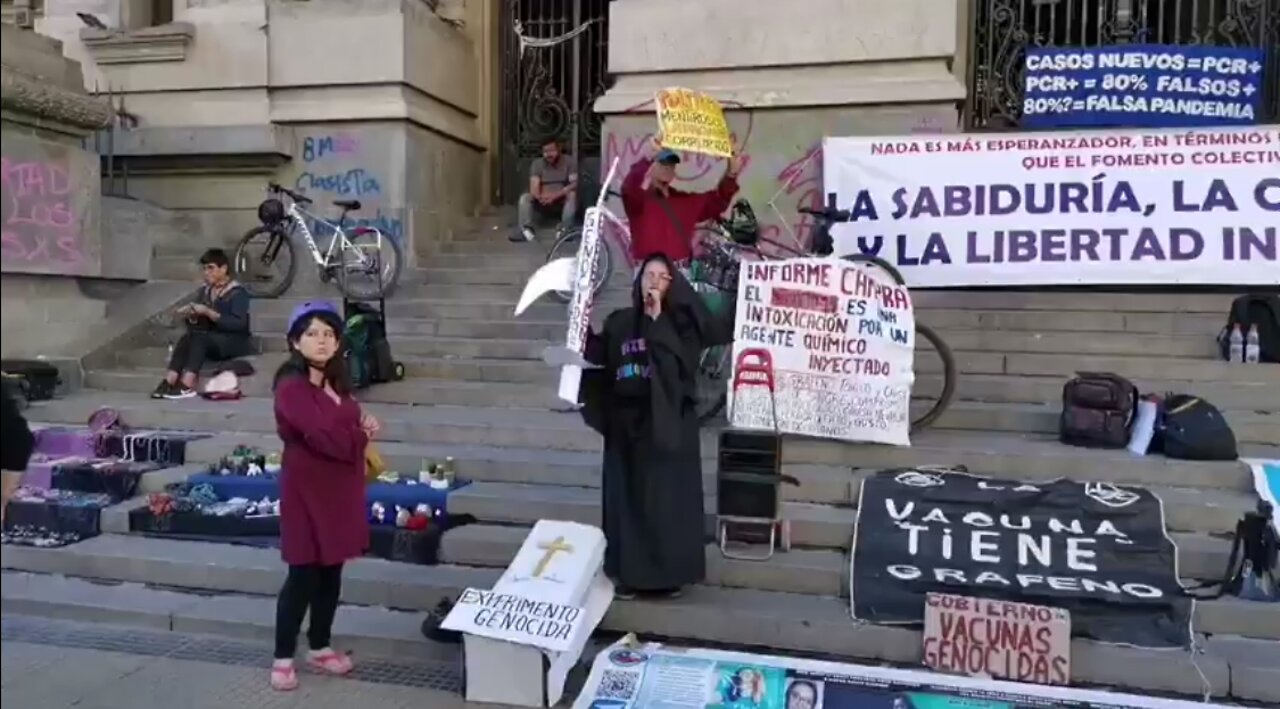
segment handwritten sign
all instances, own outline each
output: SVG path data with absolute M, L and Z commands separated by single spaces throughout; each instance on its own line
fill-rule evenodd
M 781 432 L 844 440 L 909 445 L 910 406 L 915 338 L 913 309 L 908 291 L 881 270 L 831 258 L 744 263 L 740 281 L 734 349 L 735 368 L 743 350 L 763 349 L 772 357 L 776 390 L 772 402 L 767 387 L 751 386 L 730 392 L 730 417 L 734 427 L 774 430 Z
M 469 588 L 463 591 L 449 615 L 447 627 L 453 630 L 558 652 L 570 650 L 578 626 L 583 618 L 583 612 L 581 607 L 540 600 L 517 594 Z
M 1070 614 L 1064 609 L 1029 604 L 947 594 L 929 593 L 925 604 L 924 665 L 938 671 L 1044 684 L 1067 685 L 1070 679 Z
M 719 157 L 732 157 L 733 149 L 729 127 L 720 103 L 707 94 L 683 88 L 668 88 L 658 92 L 655 99 L 659 128 L 663 147 L 674 150 L 708 154 Z

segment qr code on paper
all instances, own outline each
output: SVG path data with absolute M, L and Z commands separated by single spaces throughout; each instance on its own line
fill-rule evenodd
M 597 698 L 629 700 L 634 697 L 640 675 L 639 673 L 614 670 L 604 670 L 596 694 Z

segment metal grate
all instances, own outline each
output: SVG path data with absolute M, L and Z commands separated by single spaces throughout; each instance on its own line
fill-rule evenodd
M 5 616 L 0 621 L 0 640 L 68 648 L 106 651 L 135 655 L 197 661 L 234 666 L 267 667 L 271 660 L 271 649 L 263 644 L 214 637 L 132 628 L 79 624 L 33 617 Z M 363 657 L 350 676 L 357 681 L 428 689 L 458 693 L 461 687 L 459 668 L 452 663 L 404 663 Z
M 1266 53 L 1259 124 L 1280 119 L 1280 0 L 972 0 L 970 18 L 970 53 L 968 61 L 968 97 L 965 110 L 966 127 L 971 130 L 1018 130 L 1021 120 L 1025 73 L 1025 56 L 1027 47 L 1091 47 L 1122 44 L 1175 44 L 1262 48 Z
M 601 119 L 594 111 L 594 103 L 609 87 L 606 69 L 608 33 L 608 0 L 505 0 L 499 17 L 501 72 L 499 114 L 501 148 L 497 184 L 501 201 L 513 202 L 527 184 L 528 163 L 540 154 L 542 140 L 557 136 L 582 167 L 584 162 L 599 155 L 601 144 Z M 548 47 L 522 43 L 521 35 L 529 40 L 551 42 Z

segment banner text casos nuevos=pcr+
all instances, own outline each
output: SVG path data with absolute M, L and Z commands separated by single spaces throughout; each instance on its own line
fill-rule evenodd
M 1130 130 L 990 136 L 965 135 L 898 138 L 827 138 L 824 144 L 824 179 L 829 198 L 851 213 L 851 221 L 833 228 L 837 252 L 875 254 L 898 266 L 911 287 L 1107 284 L 1201 284 L 1280 285 L 1280 131 L 1273 127 L 1184 131 Z

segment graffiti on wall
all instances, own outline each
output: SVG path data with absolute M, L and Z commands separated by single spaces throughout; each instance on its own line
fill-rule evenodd
M 821 145 L 823 136 L 875 133 L 886 134 L 951 132 L 955 130 L 954 109 L 944 108 L 917 113 L 888 114 L 877 122 L 887 127 L 877 130 L 867 121 L 855 121 L 856 114 L 847 114 L 827 120 L 799 120 L 794 117 L 767 121 L 757 118 L 753 126 L 739 111 L 729 114 L 735 145 L 740 145 L 744 164 L 738 195 L 751 203 L 761 223 L 761 236 L 768 240 L 803 248 L 809 244 L 814 226 L 813 217 L 799 213 L 800 208 L 821 208 L 824 204 L 822 177 L 823 169 Z M 642 156 L 656 126 L 650 117 L 629 116 L 608 121 L 602 153 L 603 165 L 608 165 L 618 157 L 621 175 Z M 677 187 L 696 191 L 712 189 L 724 173 L 726 161 L 706 155 L 687 153 L 677 169 Z
M 404 225 L 400 209 L 394 209 L 385 205 L 384 179 L 380 170 L 368 160 L 360 135 L 349 132 L 317 132 L 301 136 L 300 147 L 301 167 L 293 188 L 315 200 L 360 200 L 363 208 L 347 216 L 347 225 L 373 227 L 398 240 L 404 238 Z
M 3 164 L 0 170 L 0 197 L 3 271 L 68 275 L 96 275 L 99 270 L 98 255 L 94 243 L 98 235 L 87 232 L 80 200 L 84 198 L 81 181 L 72 169 L 68 146 L 17 139 L 4 141 Z

